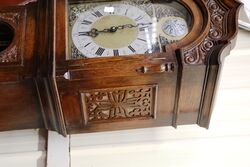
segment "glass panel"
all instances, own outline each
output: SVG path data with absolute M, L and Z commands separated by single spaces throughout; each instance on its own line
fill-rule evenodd
M 128 1 L 110 1 L 100 2 L 96 1 L 86 2 L 79 2 L 75 3 L 71 1 L 68 8 L 69 12 L 68 26 L 69 44 L 69 52 L 68 59 L 91 58 L 102 57 L 121 56 L 140 54 L 145 54 L 162 51 L 162 46 L 175 42 L 182 39 L 188 34 L 190 22 L 191 22 L 189 13 L 181 4 L 174 2 L 169 3 L 165 2 L 159 3 L 153 3 L 149 0 L 132 0 Z

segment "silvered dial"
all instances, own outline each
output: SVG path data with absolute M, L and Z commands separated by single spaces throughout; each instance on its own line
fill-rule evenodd
M 76 48 L 85 56 L 89 58 L 96 57 L 118 56 L 120 55 L 143 54 L 151 49 L 153 39 L 151 34 L 149 36 L 152 24 L 152 20 L 150 16 L 144 11 L 134 6 L 126 4 L 114 4 L 112 5 L 101 5 L 91 9 L 79 14 L 78 18 L 73 26 L 72 31 L 72 40 Z
M 185 20 L 181 18 L 172 18 L 167 20 L 163 23 L 162 28 L 163 32 L 168 35 L 172 37 L 181 37 L 185 36 L 188 32 L 188 28 L 187 24 Z

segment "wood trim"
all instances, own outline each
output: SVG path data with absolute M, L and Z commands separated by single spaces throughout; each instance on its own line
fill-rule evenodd
M 237 1 L 225 1 L 224 4 L 220 3 L 221 5 L 226 5 L 227 10 L 227 17 L 226 21 L 231 23 L 230 26 L 227 26 L 227 33 L 225 37 L 228 40 L 224 41 L 220 41 L 219 44 L 215 45 L 212 50 L 208 55 L 205 61 L 206 65 L 207 64 L 205 77 L 204 84 L 203 96 L 201 102 L 200 110 L 199 112 L 199 116 L 196 123 L 202 127 L 208 128 L 209 126 L 210 121 L 214 102 L 216 98 L 216 92 L 223 64 L 222 64 L 226 56 L 229 55 L 230 51 L 234 45 L 234 43 L 231 44 L 231 40 L 233 43 L 235 38 L 237 33 L 238 33 L 237 26 L 238 28 L 238 22 L 237 22 L 239 14 L 239 11 L 242 5 L 242 4 Z

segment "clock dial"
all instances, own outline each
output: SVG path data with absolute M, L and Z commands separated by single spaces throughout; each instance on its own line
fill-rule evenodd
M 152 35 L 149 35 L 153 25 L 152 18 L 144 11 L 136 7 L 130 5 L 124 4 L 114 4 L 109 6 L 105 5 L 101 5 L 91 9 L 79 14 L 78 18 L 73 26 L 72 33 L 72 39 L 74 44 L 79 51 L 84 55 L 89 58 L 96 57 L 102 57 L 123 55 L 140 54 L 144 54 L 152 49 L 152 42 L 154 41 Z
M 184 36 L 187 35 L 188 31 L 188 28 L 186 23 L 184 19 L 175 17 L 176 18 L 171 18 L 165 21 L 162 26 L 162 29 L 164 33 L 172 37 L 174 37 L 179 38 Z
M 176 2 L 153 3 L 149 0 L 131 0 L 129 1 L 102 2 L 86 3 L 76 3 L 70 5 L 69 10 L 69 50 L 71 51 L 69 56 L 73 59 L 78 58 L 91 58 L 100 57 L 121 56 L 152 53 L 155 52 L 161 52 L 164 45 L 167 45 L 182 39 L 187 35 L 191 24 L 190 15 L 185 7 Z
M 164 17 L 159 21 L 158 28 L 159 35 L 163 38 L 165 38 L 169 43 L 180 40 L 185 37 L 188 33 L 188 26 L 186 22 L 183 18 L 179 17 Z

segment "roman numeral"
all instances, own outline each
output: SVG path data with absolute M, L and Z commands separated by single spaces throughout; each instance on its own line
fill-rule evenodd
M 113 52 L 114 56 L 119 56 L 119 50 L 113 50 Z
M 128 47 L 134 54 L 136 51 L 130 44 Z
M 78 36 L 88 36 L 88 33 L 86 32 L 80 32 L 79 31 Z
M 90 41 L 89 43 L 84 46 L 85 47 L 89 46 L 91 43 Z
M 138 16 L 135 20 L 135 21 L 139 21 L 139 20 L 143 19 L 144 16 Z
M 97 17 L 102 17 L 103 16 L 101 12 L 99 11 L 97 11 L 91 14 L 94 16 Z
M 145 42 L 147 42 L 145 39 L 137 38 L 139 40 Z
M 142 32 L 146 30 L 147 29 L 149 29 L 149 26 L 145 26 L 147 27 L 141 27 L 140 26 L 139 31 L 143 31 Z
M 99 55 L 100 56 L 104 53 L 105 49 L 103 48 L 98 48 L 97 52 L 96 50 L 96 55 Z
M 87 25 L 93 24 L 92 23 L 92 22 L 87 20 L 83 20 L 82 23 L 82 24 Z

